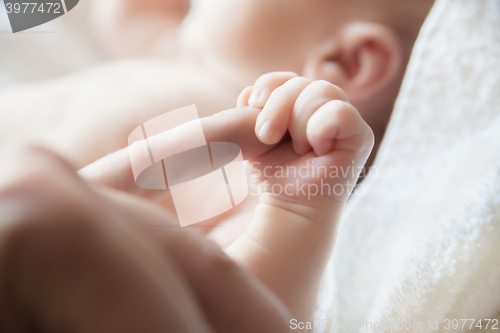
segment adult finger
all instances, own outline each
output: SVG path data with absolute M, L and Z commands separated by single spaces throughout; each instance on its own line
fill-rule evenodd
M 251 106 L 224 111 L 211 116 L 199 119 L 207 142 L 233 142 L 241 147 L 244 159 L 250 159 L 272 150 L 275 146 L 266 145 L 259 141 L 254 132 L 255 123 L 260 110 Z M 79 175 L 88 181 L 147 198 L 152 198 L 160 200 L 167 195 L 167 191 L 145 190 L 136 185 L 133 174 L 130 158 L 130 146 L 121 150 L 106 156 L 78 171 Z M 152 136 L 147 139 L 147 145 L 154 145 L 157 150 L 168 150 L 176 145 L 176 142 L 189 139 L 191 133 L 189 129 L 190 123 L 182 125 L 175 129 Z

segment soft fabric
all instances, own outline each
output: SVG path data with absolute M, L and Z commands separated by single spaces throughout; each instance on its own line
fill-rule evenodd
M 471 321 L 462 330 L 463 319 L 475 319 L 498 318 L 500 313 L 500 0 L 437 0 L 419 35 L 389 127 L 370 175 L 351 199 L 340 228 L 338 242 L 326 273 L 315 320 L 319 332 L 363 332 L 375 330 L 386 332 L 463 332 L 469 329 Z M 459 329 L 446 329 L 446 319 L 459 319 Z M 486 332 L 484 320 L 482 332 Z

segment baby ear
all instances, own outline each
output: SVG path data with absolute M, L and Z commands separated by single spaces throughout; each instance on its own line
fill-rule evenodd
M 316 80 L 323 79 L 340 86 L 346 93 L 353 104 L 362 104 L 374 98 L 388 89 L 393 89 L 395 84 L 399 85 L 399 81 L 403 74 L 404 67 L 403 62 L 403 50 L 399 38 L 391 28 L 383 24 L 357 21 L 349 23 L 342 28 L 331 40 L 326 42 L 307 58 L 304 70 L 304 76 Z

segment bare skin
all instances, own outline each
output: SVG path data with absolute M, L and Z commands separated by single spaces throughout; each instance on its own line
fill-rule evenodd
M 202 117 L 232 107 L 240 91 L 257 79 L 256 86 L 266 91 L 260 98 L 250 98 L 253 88 L 244 89 L 238 100 L 238 106 L 253 105 L 254 116 L 250 131 L 265 149 L 251 158 L 265 165 L 301 165 L 304 161 L 313 160 L 331 165 L 363 165 L 373 144 L 372 132 L 338 88 L 321 81 L 319 92 L 311 94 L 311 80 L 322 79 L 342 85 L 380 140 L 405 67 L 401 43 L 378 15 L 369 25 L 358 25 L 354 20 L 362 18 L 347 10 L 339 12 L 339 20 L 331 20 L 331 1 L 318 1 L 311 7 L 308 2 L 246 1 L 240 12 L 224 10 L 235 2 L 219 0 L 210 5 L 205 1 L 194 3 L 186 17 L 181 5 L 179 25 L 174 17 L 169 22 L 176 36 L 161 60 L 137 60 L 109 65 L 49 82 L 9 89 L 0 93 L 0 109 L 9 110 L 2 122 L 1 140 L 35 140 L 56 150 L 78 168 L 126 146 L 126 137 L 137 125 L 161 113 L 195 103 Z M 182 331 L 243 331 L 246 326 L 263 333 L 266 326 L 280 333 L 289 317 L 283 303 L 298 320 L 308 320 L 312 313 L 321 276 L 334 243 L 336 230 L 343 206 L 358 176 L 334 180 L 349 190 L 340 197 L 317 196 L 304 203 L 304 197 L 263 195 L 250 226 L 226 251 L 259 281 L 249 279 L 234 287 L 245 292 L 240 299 L 255 295 L 255 303 L 249 302 L 249 308 L 239 308 L 229 300 L 220 310 L 241 313 L 250 309 L 264 309 L 270 318 L 257 313 L 252 326 L 243 319 L 228 324 L 209 311 L 216 296 L 205 294 L 210 290 L 233 290 L 196 280 L 198 262 L 192 270 L 177 267 L 193 258 L 175 259 L 178 253 L 192 250 L 176 243 L 169 247 L 171 259 L 159 258 L 163 244 L 170 244 L 170 240 L 160 240 L 160 245 L 134 226 L 131 232 L 124 225 L 134 225 L 146 219 L 168 222 L 168 215 L 135 197 L 89 186 L 74 176 L 74 169 L 53 154 L 35 149 L 24 153 L 20 159 L 8 160 L 9 170 L 2 172 L 0 201 L 8 205 L 20 198 L 19 214 L 4 216 L 4 252 L 0 252 L 2 271 L 19 275 L 2 277 L 6 303 L 1 307 L 16 315 L 8 328 L 24 323 L 26 317 L 44 330 L 83 327 L 89 331 L 123 331 L 124 326 L 136 331 L 166 328 L 154 325 L 163 319 L 158 316 L 181 302 L 190 316 L 198 319 L 188 323 L 173 312 L 166 322 Z M 67 307 L 63 312 L 47 308 L 45 304 L 79 304 L 82 281 L 70 279 L 81 271 L 100 272 L 103 268 L 112 281 L 128 276 L 130 272 L 143 272 L 132 283 L 122 282 L 129 300 L 105 280 L 92 285 L 89 295 L 98 295 L 104 290 L 112 290 L 108 305 L 117 308 L 117 316 L 134 313 L 126 324 L 98 315 L 97 296 L 83 302 L 83 312 Z M 288 74 L 257 80 L 262 73 L 279 69 L 291 70 L 306 75 L 307 79 Z M 97 237 L 105 263 L 84 257 Z M 312 96 L 310 102 L 302 105 L 307 112 L 301 123 L 294 120 L 296 101 L 309 101 L 304 96 Z M 80 254 L 76 269 L 68 275 L 64 252 Z M 57 290 L 64 281 L 69 281 L 66 293 L 56 300 L 57 293 L 43 294 L 44 290 Z M 109 220 L 120 220 L 118 232 L 100 228 Z M 64 230 L 55 240 L 36 242 L 38 235 L 50 238 L 54 230 Z M 30 276 L 58 276 L 53 285 L 50 278 L 37 284 Z M 287 180 L 270 177 L 260 179 L 262 186 Z M 82 326 L 82 313 L 88 313 L 94 318 L 90 326 Z M 87 174 L 87 179 L 113 187 L 107 180 Z M 67 230 L 68 215 L 83 217 Z M 185 281 L 165 286 L 159 284 L 169 273 L 171 281 Z M 39 271 L 26 271 L 35 261 L 43 263 Z M 355 132 L 354 136 L 339 137 L 340 128 Z M 49 199 L 44 199 L 53 184 L 61 184 Z M 262 131 L 265 120 L 272 120 L 272 131 Z M 48 207 L 31 216 L 29 207 Z M 308 132 L 309 121 L 323 130 Z M 19 172 L 30 165 L 43 166 L 38 169 Z M 115 260 L 124 264 L 119 267 L 104 264 Z M 145 293 L 136 297 L 134 283 Z M 154 54 L 161 43 L 149 43 Z M 197 299 L 203 299 L 201 310 L 194 305 Z M 160 23 L 153 40 L 163 33 Z M 144 308 L 153 309 L 148 315 L 140 311 Z M 132 254 L 127 249 L 127 244 L 134 244 Z M 285 31 L 286 38 L 273 32 Z M 58 221 L 62 211 L 70 212 Z M 347 144 L 337 146 L 336 139 Z M 19 284 L 12 290 L 13 279 Z M 54 264 L 48 259 L 59 258 Z M 150 318 L 147 323 L 138 318 Z M 283 136 L 288 130 L 292 137 Z
M 339 85 L 375 133 L 375 150 L 367 163 L 372 162 L 387 125 L 414 39 L 432 1 L 405 1 L 412 11 L 386 11 L 384 6 L 366 7 L 368 2 L 336 1 L 327 0 L 299 1 L 250 1 L 220 0 L 188 2 L 184 1 L 158 1 L 117 0 L 108 2 L 96 1 L 96 15 L 105 18 L 98 29 L 106 45 L 123 56 L 144 55 L 157 57 L 111 64 L 49 82 L 3 90 L 0 94 L 0 109 L 8 111 L 0 124 L 0 142 L 15 140 L 35 141 L 54 149 L 80 168 L 127 145 L 127 138 L 131 130 L 152 117 L 186 105 L 196 104 L 201 117 L 233 107 L 240 91 L 257 80 L 264 73 L 278 69 L 291 70 L 311 80 L 321 79 Z M 404 35 L 391 23 L 394 17 L 407 17 L 410 33 Z M 250 203 L 242 212 L 248 222 L 255 205 Z M 167 198 L 162 204 L 172 209 L 172 200 Z M 231 216 L 224 216 L 208 223 L 213 224 Z M 238 217 L 228 222 L 244 221 Z M 158 50 L 157 45 L 167 48 Z M 156 29 L 144 31 L 145 27 Z M 139 24 L 145 21 L 152 24 Z
M 226 251 L 235 261 L 226 256 L 217 246 L 191 230 L 181 229 L 159 207 L 139 197 L 151 197 L 145 192 L 136 192 L 126 149 L 107 156 L 79 172 L 87 181 L 82 180 L 66 160 L 43 148 L 32 147 L 24 148 L 14 147 L 2 152 L 3 160 L 0 171 L 5 176 L 0 183 L 0 296 L 0 327 L 7 332 L 41 331 L 112 332 L 287 332 L 290 318 L 306 321 L 311 317 L 321 277 L 334 243 L 341 212 L 358 174 L 342 178 L 312 177 L 298 179 L 306 185 L 322 182 L 344 186 L 347 192 L 306 197 L 299 192 L 280 194 L 264 191 L 250 226 Z M 314 82 L 291 73 L 271 73 L 259 79 L 258 84 L 268 91 L 252 102 L 263 108 L 246 106 L 253 88 L 245 89 L 239 99 L 240 108 L 201 119 L 207 140 L 235 142 L 240 145 L 246 159 L 259 162 L 262 168 L 269 166 L 305 166 L 311 162 L 327 166 L 362 166 L 370 153 L 373 143 L 373 133 L 354 107 L 347 102 L 344 93 L 337 87 L 323 81 Z M 260 179 L 262 186 L 269 184 L 293 185 L 294 177 L 281 178 L 265 176 Z M 277 129 L 275 137 L 262 136 L 260 122 L 270 120 Z M 159 145 L 168 145 L 172 141 L 168 131 L 149 138 Z
M 226 252 L 271 289 L 289 308 L 293 317 L 301 321 L 309 320 L 313 312 L 321 278 L 335 241 L 337 228 L 343 208 L 359 175 L 359 167 L 363 166 L 373 147 L 373 133 L 354 107 L 346 101 L 346 95 L 337 87 L 324 81 L 312 81 L 288 72 L 278 72 L 265 75 L 256 82 L 265 91 L 259 100 L 250 101 L 256 106 L 247 106 L 253 87 L 244 90 L 239 99 L 240 108 L 223 112 L 201 120 L 206 139 L 211 142 L 221 141 L 234 142 L 240 146 L 246 160 L 256 165 L 254 169 L 256 179 L 263 190 L 254 215 L 246 231 L 232 241 Z M 127 148 L 96 162 L 80 171 L 81 175 L 90 181 L 150 198 L 153 193 L 140 190 L 134 185 Z M 341 177 L 330 177 L 314 169 L 323 167 L 354 168 L 355 172 L 350 172 Z M 309 176 L 303 177 L 288 173 L 280 176 L 265 171 L 289 167 L 296 169 L 308 168 Z M 179 140 L 167 131 L 151 139 L 157 146 L 168 145 Z M 261 123 L 269 120 L 276 129 L 274 137 L 262 136 Z M 310 189 L 321 184 L 337 188 L 335 192 L 306 192 L 300 188 Z
M 80 168 L 103 156 L 126 146 L 129 132 L 139 124 L 155 116 L 186 105 L 195 104 L 202 117 L 233 107 L 240 91 L 266 72 L 281 70 L 292 71 L 313 80 L 324 79 L 345 89 L 350 101 L 374 130 L 377 145 L 384 133 L 414 39 L 432 1 L 404 1 L 405 5 L 389 7 L 411 9 L 404 12 L 387 9 L 382 0 L 367 8 L 369 1 L 321 0 L 307 1 L 221 0 L 199 1 L 175 0 L 113 0 L 95 2 L 94 9 L 98 35 L 112 53 L 118 53 L 125 57 L 136 56 L 155 57 L 106 65 L 52 81 L 9 88 L 0 92 L 0 110 L 4 110 L 0 124 L 0 142 L 22 140 L 41 143 L 61 153 Z M 393 18 L 409 22 L 408 33 L 402 35 Z
M 149 201 L 111 189 L 85 183 L 65 160 L 44 148 L 15 146 L 11 149 L 1 149 L 2 162 L 0 169 L 6 177 L 0 183 L 0 326 L 2 332 L 163 332 L 288 332 L 289 313 L 285 306 L 262 284 L 243 270 L 216 246 L 194 231 L 172 227 L 172 223 L 164 212 Z M 150 225 L 163 225 L 165 228 L 151 228 Z
M 128 135 L 136 126 L 158 115 L 193 103 L 197 105 L 200 116 L 206 116 L 234 106 L 238 91 L 232 92 L 208 76 L 194 70 L 191 65 L 173 64 L 157 60 L 134 60 L 99 67 L 57 80 L 7 89 L 0 92 L 0 110 L 10 110 L 2 114 L 0 137 L 1 142 L 24 141 L 36 142 L 52 148 L 70 160 L 76 167 L 80 168 L 107 154 L 126 146 Z

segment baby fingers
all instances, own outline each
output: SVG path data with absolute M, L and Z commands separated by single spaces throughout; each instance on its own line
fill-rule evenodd
M 242 93 L 238 101 L 239 105 L 249 105 L 262 108 L 255 125 L 255 132 L 260 141 L 266 144 L 275 144 L 279 142 L 288 130 L 291 136 L 295 153 L 299 155 L 304 155 L 312 149 L 319 156 L 329 153 L 333 148 L 359 152 L 370 149 L 373 144 L 373 135 L 371 130 L 354 107 L 350 103 L 345 93 L 338 87 L 324 80 L 313 81 L 290 72 L 277 72 L 266 74 L 260 77 L 253 87 L 246 88 Z
M 311 145 L 308 140 L 306 132 L 309 120 L 314 113 L 327 103 L 333 100 L 348 102 L 348 99 L 345 93 L 338 87 L 324 80 L 311 82 L 300 94 L 296 100 L 293 108 L 289 126 L 289 131 L 292 138 L 294 151 L 299 155 L 303 155 L 311 150 Z M 312 131 L 315 131 L 314 126 Z
M 257 119 L 255 130 L 257 136 L 264 144 L 274 144 L 280 141 L 288 129 L 294 104 L 296 100 L 301 93 L 312 81 L 302 77 L 296 77 L 291 79 L 273 91 L 264 106 Z
M 267 73 L 259 77 L 252 88 L 251 94 L 248 99 L 248 105 L 259 108 L 263 108 L 270 96 L 274 90 L 282 85 L 289 80 L 293 78 L 299 76 L 295 73 L 291 72 L 270 72 L 272 73 Z
M 366 153 L 367 157 L 373 146 L 374 140 L 373 133 L 371 129 L 362 118 L 358 111 L 349 103 L 339 100 L 332 100 L 321 106 L 309 119 L 306 130 L 308 142 L 312 147 L 316 155 L 321 156 L 327 154 L 333 150 L 338 151 L 343 151 L 355 154 Z

